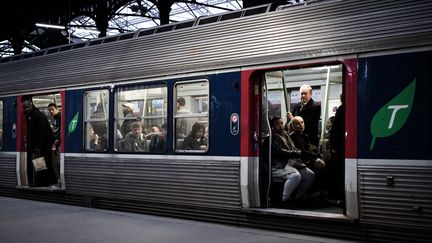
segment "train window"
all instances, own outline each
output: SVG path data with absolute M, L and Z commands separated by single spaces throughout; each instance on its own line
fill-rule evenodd
M 100 90 L 90 91 L 86 92 L 84 96 L 84 146 L 85 150 L 90 151 L 106 151 L 108 148 L 108 128 L 109 106 L 109 91 L 104 89 Z
M 175 86 L 175 93 L 176 111 L 174 112 L 175 130 L 175 148 L 177 152 L 206 152 L 208 149 L 208 145 L 209 97 L 209 86 L 207 81 L 202 81 L 198 82 L 187 82 L 177 83 Z
M 115 137 L 115 150 L 121 152 L 127 152 L 138 153 L 142 152 L 161 153 L 166 151 L 167 115 L 167 87 L 164 85 L 159 85 L 145 86 L 144 85 L 131 87 L 123 87 L 116 90 L 115 97 Z
M 3 148 L 3 118 L 4 120 L 3 113 L 3 102 L 4 101 L 0 100 L 0 150 L 4 149 Z

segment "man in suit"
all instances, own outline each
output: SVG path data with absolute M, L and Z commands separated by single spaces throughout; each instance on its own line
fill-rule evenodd
M 295 107 L 292 113 L 288 113 L 287 117 L 289 122 L 294 116 L 300 116 L 304 119 L 305 129 L 304 133 L 309 137 L 310 142 L 314 145 L 318 147 L 319 143 L 318 134 L 318 128 L 321 112 L 321 106 L 315 102 L 312 98 L 312 89 L 310 85 L 305 84 L 301 86 L 299 91 L 301 95 L 301 101 Z

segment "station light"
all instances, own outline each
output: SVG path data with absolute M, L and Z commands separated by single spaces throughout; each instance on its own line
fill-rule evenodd
M 34 24 L 38 27 L 47 28 L 59 29 L 63 30 L 67 27 L 59 25 L 44 24 L 40 23 L 39 23 Z

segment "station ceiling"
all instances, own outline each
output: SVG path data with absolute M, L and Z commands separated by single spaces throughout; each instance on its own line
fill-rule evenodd
M 166 5 L 170 7 L 169 16 L 169 22 L 178 22 L 183 20 L 196 18 L 200 16 L 205 16 L 252 6 L 269 3 L 269 0 L 46 0 L 34 1 L 29 0 L 25 1 L 13 1 L 3 2 L 0 11 L 0 57 L 3 57 L 69 43 L 109 35 L 121 33 L 163 24 L 160 18 L 163 14 L 159 9 L 166 9 Z M 43 29 L 35 26 L 36 23 L 41 23 L 67 26 L 64 30 Z M 106 26 L 106 30 L 99 31 Z

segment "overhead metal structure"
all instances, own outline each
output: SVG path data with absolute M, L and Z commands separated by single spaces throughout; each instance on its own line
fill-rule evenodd
M 111 0 L 48 0 L 42 2 L 34 1 L 24 4 L 15 2 L 8 7 L 2 7 L 0 11 L 0 57 L 6 57 L 11 55 L 31 52 L 55 46 L 79 42 L 94 38 L 119 34 L 169 23 L 177 22 L 239 9 L 243 7 L 243 0 Z M 44 28 L 34 26 L 37 22 L 65 26 L 64 30 Z M 269 2 L 268 0 L 253 0 L 248 2 L 256 5 Z

